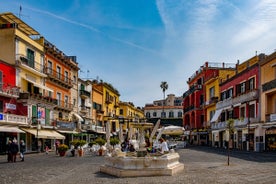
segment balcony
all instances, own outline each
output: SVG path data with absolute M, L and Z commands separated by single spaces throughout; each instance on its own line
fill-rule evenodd
M 79 93 L 80 93 L 80 97 L 83 98 L 90 98 L 90 94 L 91 96 L 90 92 L 89 92 L 85 90 L 80 90 Z
M 16 57 L 16 66 L 22 67 L 23 68 L 34 74 L 44 77 L 46 77 L 46 75 L 44 73 L 44 65 L 40 64 L 40 63 L 33 60 L 31 60 L 22 54 L 17 54 Z
M 206 106 L 211 105 L 217 103 L 219 98 L 215 96 L 213 97 L 211 97 L 210 100 L 205 102 L 205 104 Z
M 273 80 L 262 85 L 263 92 L 273 89 L 275 89 L 276 87 L 276 79 Z
M 17 100 L 18 102 L 23 103 L 27 103 L 29 101 L 34 101 L 38 103 L 45 103 L 54 105 L 57 104 L 57 100 L 51 97 L 47 96 L 45 96 L 39 93 L 34 93 L 24 92 L 19 94 L 19 98 Z
M 52 70 L 52 68 L 46 68 L 45 72 L 48 76 L 48 79 L 53 82 L 60 85 L 61 86 L 66 88 L 69 89 L 73 87 L 73 79 L 72 81 L 69 77 L 62 74 L 56 71 Z
M 56 99 L 55 104 L 56 105 L 55 108 L 57 110 L 67 111 L 68 112 L 73 111 L 73 104 L 60 100 Z
M 195 92 L 197 90 L 201 90 L 203 86 L 201 85 L 194 84 L 196 85 L 192 85 L 188 91 L 187 91 L 183 94 L 183 98 L 184 98 Z
M 16 86 L 12 86 L 6 83 L 0 83 L 0 96 L 3 96 L 13 98 L 18 98 L 19 96 L 19 88 Z
M 217 109 L 226 108 L 230 106 L 242 103 L 246 103 L 246 102 L 254 100 L 258 98 L 259 97 L 258 92 L 258 90 L 253 90 L 251 91 L 235 97 L 226 99 L 217 103 L 216 107 Z
M 80 107 L 80 112 L 83 113 L 88 113 L 88 110 L 91 108 L 89 108 L 84 105 L 83 105 L 81 106 Z
M 184 109 L 184 113 L 186 113 L 187 112 L 195 109 L 195 107 L 196 106 L 193 105 L 189 106 L 185 108 Z
M 113 103 L 113 99 L 110 95 L 109 97 L 106 97 L 105 102 L 106 104 L 110 104 Z
M 28 120 L 27 116 L 23 116 L 12 114 L 10 114 L 0 113 L 0 123 L 10 124 L 15 125 L 28 125 Z

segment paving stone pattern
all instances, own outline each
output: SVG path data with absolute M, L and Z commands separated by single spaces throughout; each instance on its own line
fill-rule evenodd
M 0 156 L 0 184 L 86 184 L 108 183 L 111 184 L 150 184 L 154 183 L 163 184 L 172 183 L 176 184 L 181 183 L 187 184 L 192 183 L 206 183 L 210 184 L 221 183 L 238 183 L 247 184 L 245 183 L 255 184 L 264 183 L 271 184 L 276 182 L 276 153 L 259 153 L 240 151 L 232 151 L 230 154 L 230 166 L 227 165 L 227 150 L 216 149 L 208 147 L 188 147 L 190 148 L 176 150 L 180 155 L 180 162 L 185 163 L 185 168 L 183 172 L 174 176 L 123 178 L 119 178 L 107 175 L 99 172 L 99 166 L 104 164 L 104 157 L 92 155 L 86 155 L 82 157 L 60 157 L 51 152 L 47 155 L 43 153 L 36 154 L 26 154 L 24 162 L 6 163 L 6 156 Z

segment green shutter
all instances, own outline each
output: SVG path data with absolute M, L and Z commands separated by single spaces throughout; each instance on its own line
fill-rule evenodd
M 50 110 L 48 109 L 46 109 L 45 119 L 45 123 L 46 125 L 50 125 Z
M 37 123 L 37 106 L 33 105 L 32 106 L 32 123 L 35 124 Z

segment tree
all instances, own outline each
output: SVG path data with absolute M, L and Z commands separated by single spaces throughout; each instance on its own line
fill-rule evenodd
M 229 132 L 229 136 L 228 147 L 228 160 L 227 163 L 229 167 L 230 162 L 229 164 L 230 160 L 230 147 L 229 149 L 230 145 L 231 136 L 234 132 L 234 119 L 229 119 L 227 122 L 227 128 Z
M 163 108 L 161 117 L 161 119 L 163 115 L 164 117 L 164 110 L 165 96 L 165 92 L 168 88 L 168 85 L 166 81 L 162 81 L 160 85 L 161 88 L 163 92 L 163 103 L 162 104 Z

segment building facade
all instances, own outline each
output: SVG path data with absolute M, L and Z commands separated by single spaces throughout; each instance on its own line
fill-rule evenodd
M 260 80 L 261 86 L 260 85 L 261 93 L 261 98 L 260 103 L 262 104 L 261 107 L 261 122 L 263 122 L 262 127 L 262 129 L 260 129 L 260 136 L 255 138 L 257 138 L 261 143 L 261 141 L 265 141 L 264 149 L 267 150 L 276 150 L 276 52 L 273 53 L 269 55 L 268 55 L 264 61 L 260 63 L 261 77 L 261 82 Z

